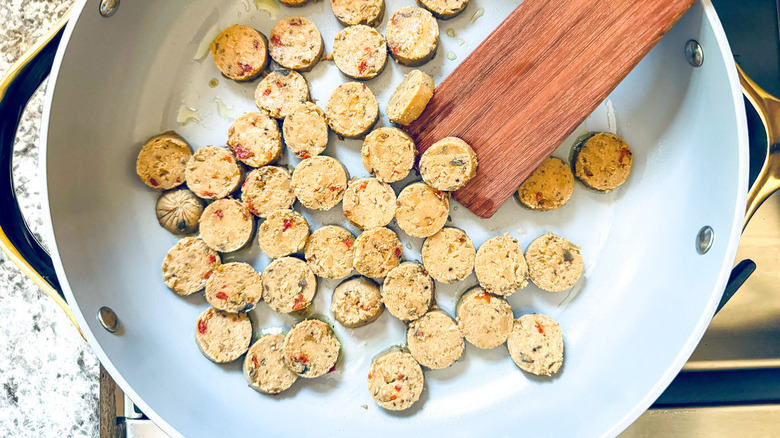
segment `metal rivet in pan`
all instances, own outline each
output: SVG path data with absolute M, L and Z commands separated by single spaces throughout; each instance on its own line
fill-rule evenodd
M 708 252 L 712 246 L 715 238 L 714 231 L 711 226 L 705 226 L 700 229 L 697 235 L 696 242 L 696 248 L 699 254 L 704 254 Z
M 119 327 L 119 322 L 116 314 L 111 308 L 103 306 L 98 311 L 97 318 L 101 325 L 109 332 L 113 333 L 117 331 Z
M 689 40 L 685 43 L 684 52 L 686 57 L 689 63 L 694 67 L 698 67 L 702 66 L 704 60 L 704 56 L 703 49 L 699 43 L 695 40 Z
M 101 16 L 106 17 L 111 17 L 117 10 L 120 4 L 120 0 L 101 0 L 99 4 L 99 12 Z

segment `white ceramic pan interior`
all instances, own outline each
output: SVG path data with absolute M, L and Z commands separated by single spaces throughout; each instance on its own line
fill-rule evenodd
M 541 311 L 561 322 L 565 341 L 565 364 L 555 378 L 538 378 L 522 372 L 512 363 L 505 346 L 485 351 L 468 345 L 462 359 L 446 370 L 426 371 L 425 391 L 413 409 L 400 413 L 385 412 L 372 401 L 365 384 L 371 358 L 388 347 L 404 343 L 405 326 L 386 312 L 377 322 L 358 330 L 334 326 L 344 348 L 335 372 L 319 379 L 299 380 L 291 390 L 272 398 L 247 387 L 238 362 L 224 366 L 214 365 L 199 352 L 194 339 L 196 317 L 208 306 L 201 293 L 184 299 L 164 287 L 160 271 L 161 260 L 178 239 L 159 227 L 153 209 L 158 193 L 146 188 L 134 173 L 135 158 L 144 140 L 163 131 L 176 129 L 195 147 L 225 144 L 229 120 L 217 111 L 217 98 L 238 115 L 255 109 L 253 94 L 257 81 L 241 84 L 220 77 L 210 57 L 193 60 L 203 40 L 233 23 L 248 24 L 267 35 L 276 20 L 289 15 L 307 15 L 319 25 L 329 54 L 338 25 L 326 0 L 293 9 L 283 7 L 271 17 L 246 0 L 127 0 L 112 18 L 100 17 L 96 0 L 79 1 L 55 65 L 44 126 L 46 183 L 56 251 L 54 257 L 60 282 L 81 326 L 103 364 L 132 399 L 168 433 L 188 436 L 291 435 L 412 435 L 424 430 L 455 436 L 495 435 L 596 436 L 617 434 L 644 411 L 675 376 L 695 346 L 711 318 L 731 268 L 742 223 L 747 180 L 746 125 L 735 69 L 723 31 L 708 0 L 696 5 L 554 155 L 567 159 L 575 138 L 588 131 L 611 131 L 623 136 L 635 151 L 631 178 L 620 189 L 605 195 L 576 186 L 571 202 L 557 211 L 541 213 L 523 209 L 513 198 L 490 220 L 481 220 L 453 201 L 449 225 L 464 228 L 478 246 L 491 236 L 507 233 L 519 240 L 523 248 L 549 230 L 581 246 L 585 261 L 584 278 L 569 292 L 554 295 L 530 286 L 508 298 L 516 316 Z M 441 45 L 435 58 L 421 68 L 440 82 L 520 2 L 473 0 L 465 12 L 451 21 L 440 21 Z M 305 75 L 321 108 L 334 88 L 347 80 L 328 60 Z M 325 153 L 344 162 L 352 176 L 366 176 L 359 157 L 361 141 L 332 138 Z M 392 62 L 378 78 L 367 82 L 383 108 L 407 69 Z M 275 315 L 263 302 L 251 314 L 256 334 L 266 327 L 289 327 L 301 318 Z M 457 296 L 477 282 L 472 274 L 464 283 L 437 286 L 437 304 L 452 315 Z M 356 232 L 344 219 L 340 207 L 319 215 L 297 206 L 314 229 L 324 224 L 341 224 Z M 333 322 L 328 307 L 336 280 L 320 280 L 313 313 Z M 95 317 L 101 305 L 116 311 L 122 328 L 112 335 L 101 327 Z M 690 38 L 700 42 L 705 52 L 704 66 L 695 69 L 685 59 L 683 47 Z M 712 226 L 717 237 L 708 254 L 698 255 L 694 239 L 703 226 Z M 270 260 L 253 247 L 223 259 L 248 261 L 261 271 Z M 422 240 L 409 237 L 392 224 L 405 243 L 404 259 L 418 259 Z M 197 109 L 201 122 L 179 125 L 176 114 L 182 105 Z M 414 2 L 388 0 L 385 21 L 394 10 Z M 294 165 L 299 161 L 287 152 L 281 162 Z M 415 177 L 394 185 L 396 192 Z M 211 78 L 218 78 L 218 87 L 208 87 Z M 384 114 L 378 125 L 390 125 Z M 484 17 L 471 20 L 484 7 Z

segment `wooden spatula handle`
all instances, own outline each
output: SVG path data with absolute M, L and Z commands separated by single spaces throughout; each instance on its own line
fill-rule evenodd
M 437 140 L 449 136 L 458 136 L 473 146 L 478 156 L 479 168 L 476 178 L 453 195 L 455 199 L 481 217 L 491 217 L 517 188 L 608 95 L 692 5 L 696 0 L 526 0 L 437 87 L 434 96 L 421 116 L 405 129 L 415 139 L 420 154 Z

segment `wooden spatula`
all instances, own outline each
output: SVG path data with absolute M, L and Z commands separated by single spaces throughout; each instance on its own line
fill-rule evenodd
M 474 147 L 479 161 L 477 176 L 454 195 L 455 199 L 480 217 L 491 217 L 518 187 L 607 96 L 693 4 L 696 0 L 526 0 L 437 87 L 433 97 L 423 114 L 405 129 L 416 141 L 420 154 L 434 142 L 448 136 L 459 136 Z

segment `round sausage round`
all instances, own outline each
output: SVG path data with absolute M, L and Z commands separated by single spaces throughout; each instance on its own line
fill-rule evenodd
M 366 229 L 388 225 L 395 215 L 396 207 L 396 195 L 390 185 L 379 181 L 375 178 L 364 178 L 350 182 L 344 195 L 342 207 L 345 217 L 352 223 L 361 229 Z
M 238 188 L 241 178 L 241 170 L 235 160 L 234 156 L 226 149 L 213 146 L 208 146 L 198 150 L 189 160 L 186 166 L 185 177 L 188 188 L 199 197 L 211 200 L 224 198 Z
M 384 69 L 387 58 L 387 47 L 384 37 L 374 28 L 364 25 L 356 25 L 345 28 L 336 35 L 333 48 L 333 60 L 341 72 L 354 79 L 365 80 L 378 76 Z
M 573 160 L 574 175 L 584 184 L 588 187 L 600 191 L 607 192 L 615 189 L 625 182 L 629 175 L 632 165 L 632 152 L 623 139 L 617 135 L 603 132 L 597 133 L 575 146 L 573 154 Z
M 334 132 L 343 137 L 351 138 L 360 137 L 369 131 L 379 119 L 378 104 L 371 90 L 365 85 L 355 82 L 348 82 L 337 87 L 328 99 L 326 111 L 329 126 Z
M 422 265 L 416 262 L 404 262 L 390 271 L 384 279 L 381 290 L 382 300 L 390 314 L 405 322 L 413 321 L 428 312 L 434 300 L 434 282 Z
M 405 133 L 397 128 L 391 127 L 382 127 L 374 130 L 365 138 L 361 151 L 362 162 L 365 169 L 380 181 L 390 183 L 399 181 L 405 178 L 414 166 L 416 154 L 416 149 L 413 140 Z
M 506 235 L 493 237 L 482 244 L 476 253 L 475 262 L 475 273 L 480 286 L 491 293 L 499 295 L 508 296 L 527 285 L 528 267 L 521 248 L 517 240 Z
M 241 193 L 241 199 L 253 214 L 260 217 L 266 217 L 272 212 L 281 209 L 290 209 L 296 199 L 291 187 L 291 177 L 287 170 L 276 166 L 264 166 L 250 172 L 242 186 Z
M 398 196 L 397 201 L 396 219 L 400 228 L 411 236 L 423 238 L 431 236 L 440 230 L 448 220 L 449 206 L 449 196 L 446 192 L 438 191 L 424 183 L 414 183 L 405 187 Z
M 206 207 L 201 218 L 200 229 L 201 237 L 206 244 L 213 249 L 220 252 L 231 252 L 239 250 L 247 244 L 251 238 L 254 227 L 253 217 L 246 206 L 239 201 L 227 198 L 215 201 Z
M 558 371 L 562 365 L 564 348 L 562 332 L 558 323 L 548 316 L 541 314 L 528 314 L 522 316 L 514 321 L 511 333 L 507 341 L 507 345 L 511 358 L 519 368 L 532 374 L 549 376 Z
M 323 51 L 323 43 L 321 35 L 315 23 L 308 18 L 300 17 L 288 17 L 279 21 L 272 29 L 270 35 L 269 51 L 271 58 L 283 67 L 293 70 L 308 71 L 312 69 L 321 58 Z
M 382 313 L 384 307 L 378 284 L 366 277 L 354 277 L 339 284 L 334 290 L 330 308 L 336 320 L 345 327 L 354 328 L 366 325 L 376 320 Z
M 304 261 L 294 257 L 284 257 L 272 261 L 266 268 L 262 275 L 264 301 L 277 313 L 285 314 L 304 309 L 311 304 L 317 289 L 317 283 L 315 275 Z
M 394 13 L 387 23 L 386 32 L 387 41 L 390 52 L 396 61 L 400 64 L 408 66 L 416 66 L 424 63 L 434 56 L 439 42 L 439 31 L 437 21 L 428 10 L 417 7 L 403 7 Z
M 460 358 L 465 348 L 465 344 L 463 336 L 455 321 L 451 317 L 441 310 L 432 310 L 409 324 L 407 335 L 407 343 L 410 353 L 420 365 L 433 369 L 440 369 L 448 367 Z
M 378 26 L 381 22 L 384 14 L 385 6 L 384 0 L 330 0 L 331 8 L 335 16 L 339 22 L 346 26 L 350 26 L 362 24 L 370 26 Z
M 281 209 L 269 214 L 266 220 L 258 226 L 257 236 L 260 249 L 267 255 L 272 258 L 277 258 L 286 256 L 303 250 L 309 235 L 309 225 L 305 218 L 299 213 L 293 210 L 285 209 Z
M 386 276 L 388 272 L 399 265 L 403 253 L 402 245 L 395 232 L 385 227 L 379 227 L 364 231 L 356 238 L 354 246 L 354 267 L 357 272 L 367 277 L 378 278 Z
M 347 230 L 341 227 L 333 225 L 327 225 L 313 232 L 308 239 L 304 251 L 307 262 L 316 275 L 325 278 L 337 279 L 346 277 L 352 272 L 354 261 L 354 251 L 355 237 Z
M 513 316 L 511 307 L 504 299 L 488 293 L 480 287 L 473 287 L 461 296 L 457 304 L 456 310 L 458 326 L 466 339 L 473 345 L 482 349 L 489 349 L 497 347 L 506 341 L 512 329 L 513 321 Z
M 210 360 L 216 363 L 225 363 L 230 362 L 238 358 L 248 350 L 251 341 L 252 331 L 251 321 L 246 314 L 229 313 L 210 307 L 199 316 L 195 335 L 197 344 L 202 353 Z
M 220 265 L 209 278 L 205 288 L 205 296 L 207 300 L 214 308 L 233 313 L 243 313 L 252 310 L 263 295 L 263 289 L 261 276 L 251 265 L 241 262 L 234 262 Z
M 276 121 L 264 111 L 246 113 L 235 120 L 229 129 L 227 145 L 239 160 L 252 167 L 259 167 L 279 159 L 282 149 L 281 135 Z
M 531 281 L 541 289 L 550 292 L 562 292 L 573 287 L 582 275 L 584 265 L 582 256 L 579 248 L 566 239 L 551 233 L 547 233 L 533 241 L 526 250 L 526 260 L 528 264 L 528 270 Z
M 305 378 L 313 378 L 321 376 L 329 372 L 336 364 L 339 354 L 341 345 L 331 327 L 324 322 L 317 320 L 304 320 L 294 326 L 285 338 L 283 347 L 284 359 L 287 366 L 298 375 Z
M 388 410 L 398 411 L 408 409 L 420 398 L 424 385 L 424 376 L 421 368 L 411 354 L 401 351 L 391 351 L 372 362 L 368 375 L 368 390 L 375 402 L 381 407 Z
M 346 190 L 348 177 L 344 165 L 335 159 L 327 156 L 316 156 L 300 162 L 293 172 L 291 183 L 292 188 L 297 198 L 304 207 L 315 210 L 329 210 L 338 204 L 342 199 Z
M 173 131 L 169 131 L 152 138 L 145 143 L 138 155 L 136 165 L 136 171 L 141 180 L 148 186 L 155 189 L 167 190 L 179 186 L 184 182 L 186 165 L 192 154 L 192 150 L 185 140 Z
M 418 0 L 419 5 L 420 4 L 430 11 L 435 17 L 442 19 L 449 19 L 454 17 L 464 10 L 469 5 L 469 0 Z
M 255 102 L 258 108 L 268 111 L 271 117 L 282 119 L 290 114 L 295 107 L 309 100 L 309 94 L 308 85 L 304 77 L 295 71 L 285 70 L 272 71 L 260 81 L 255 92 Z
M 435 189 L 445 191 L 455 191 L 461 188 L 476 175 L 478 164 L 476 155 L 471 146 L 461 139 L 454 137 L 448 137 L 436 142 L 423 153 L 419 163 L 420 173 L 424 181 Z
M 434 81 L 432 77 L 420 71 L 415 69 L 406 74 L 402 81 L 391 96 L 387 108 L 387 114 L 391 122 L 403 125 L 407 125 L 418 118 L 432 97 L 434 92 Z
M 233 25 L 222 31 L 210 45 L 210 51 L 217 67 L 225 77 L 238 81 L 248 81 L 254 79 L 266 66 L 268 62 L 266 37 L 255 29 L 242 25 Z
M 520 185 L 516 194 L 517 198 L 522 205 L 533 210 L 546 211 L 556 209 L 566 204 L 573 193 L 574 179 L 571 169 L 563 160 L 553 157 L 549 157 Z
M 186 237 L 181 240 L 167 253 L 162 265 L 162 273 L 165 284 L 176 293 L 182 295 L 190 295 L 203 289 L 214 270 L 221 262 L 219 254 L 208 246 L 200 239 L 192 237 Z
M 473 271 L 476 252 L 472 241 L 465 232 L 456 228 L 446 227 L 425 240 L 421 252 L 423 263 L 426 269 L 433 278 L 441 283 L 448 284 L 465 279 Z
M 284 140 L 288 148 L 299 158 L 304 159 L 321 154 L 326 148 L 328 141 L 328 127 L 324 112 L 315 104 L 311 102 L 305 102 L 294 107 L 290 113 L 283 121 L 283 132 Z
M 269 394 L 277 394 L 289 388 L 297 380 L 298 376 L 284 364 L 282 349 L 283 349 L 284 334 L 270 334 L 261 337 L 249 348 L 243 364 L 243 372 L 249 386 L 262 393 Z

